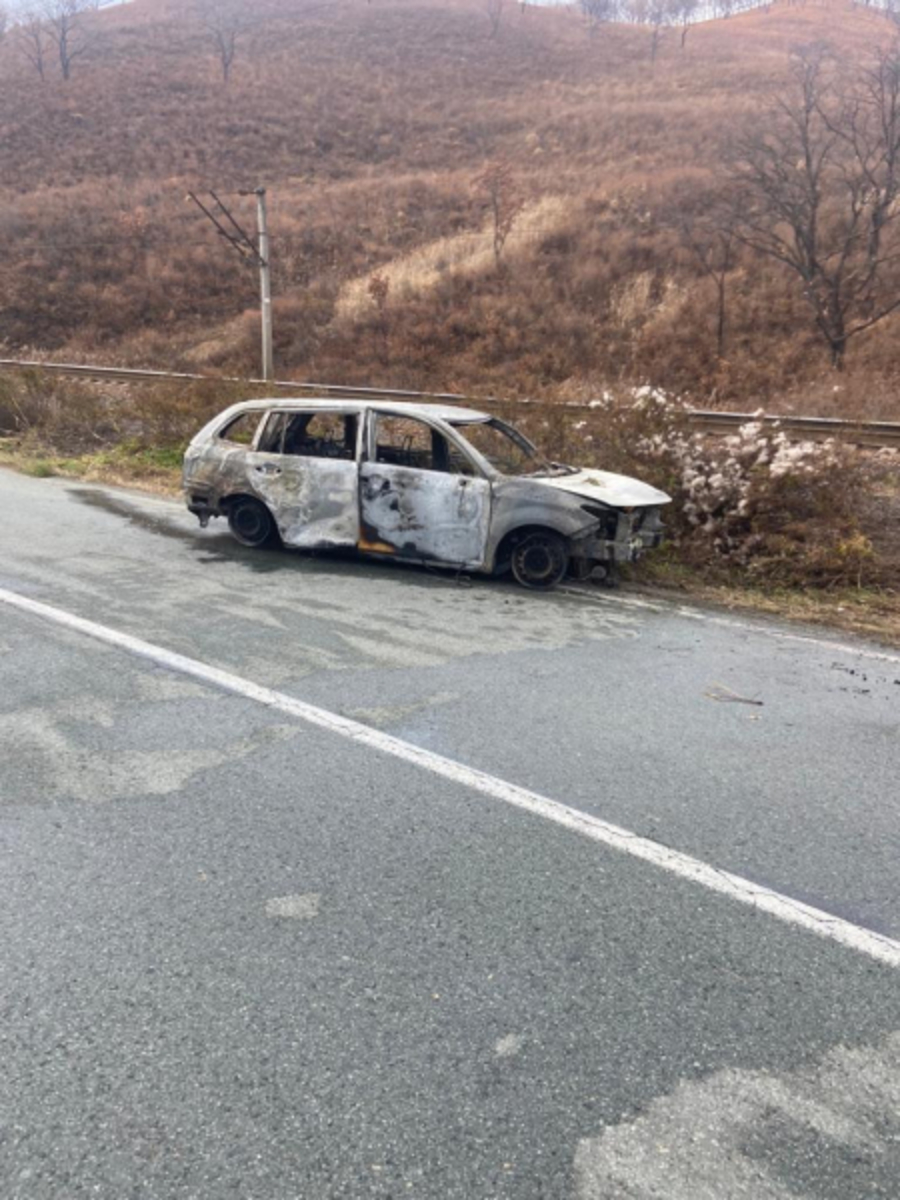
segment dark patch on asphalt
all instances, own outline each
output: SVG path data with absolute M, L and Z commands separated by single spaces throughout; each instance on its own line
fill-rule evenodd
M 252 549 L 241 546 L 226 532 L 204 532 L 200 528 L 190 529 L 179 521 L 149 513 L 137 504 L 99 489 L 83 488 L 69 488 L 67 492 L 80 502 L 121 518 L 140 530 L 184 543 L 190 547 L 202 549 L 206 554 L 193 560 L 203 564 L 238 563 L 248 567 L 256 573 L 267 573 L 287 567 L 300 568 L 304 565 L 302 560 L 286 554 L 281 550 Z
M 137 504 L 98 488 L 74 487 L 65 489 L 70 495 L 85 505 L 119 517 L 140 530 L 181 542 L 190 547 L 205 551 L 204 555 L 193 560 L 203 565 L 215 565 L 237 563 L 263 575 L 289 569 L 305 571 L 312 560 L 316 560 L 318 570 L 336 568 L 335 573 L 343 573 L 343 568 L 351 566 L 354 572 L 401 570 L 410 586 L 442 589 L 448 586 L 470 588 L 476 584 L 488 584 L 513 589 L 518 596 L 522 590 L 504 577 L 482 576 L 426 563 L 398 562 L 388 557 L 381 559 L 361 556 L 355 549 L 303 550 L 284 546 L 272 549 L 243 547 L 227 533 L 186 528 L 181 522 L 150 513 Z M 529 603 L 534 604 L 546 599 L 559 600 L 559 593 L 533 591 L 528 593 Z
M 165 518 L 152 515 L 125 500 L 98 489 L 82 488 L 68 488 L 68 493 L 82 503 L 127 520 L 130 524 L 145 531 L 193 544 L 202 542 L 200 536 Z
M 464 582 L 468 587 L 471 578 L 424 564 L 396 563 L 390 560 L 362 559 L 354 549 L 319 551 L 307 551 L 286 547 L 270 549 L 243 547 L 226 532 L 208 532 L 186 528 L 181 522 L 147 512 L 137 504 L 97 488 L 67 488 L 67 493 L 83 504 L 121 518 L 140 530 L 180 542 L 206 553 L 193 559 L 202 565 L 239 564 L 248 568 L 256 574 L 268 574 L 285 570 L 306 571 L 312 560 L 316 560 L 317 568 L 337 569 L 335 573 L 343 573 L 343 567 L 352 566 L 355 572 L 367 567 L 375 570 L 402 569 L 412 585 L 431 587 Z

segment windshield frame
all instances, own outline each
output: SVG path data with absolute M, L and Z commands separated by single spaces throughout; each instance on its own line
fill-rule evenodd
M 554 473 L 554 464 L 544 456 L 535 444 L 514 426 L 498 417 L 491 416 L 479 421 L 465 420 L 447 422 L 451 427 L 465 442 L 468 450 L 489 473 L 505 479 L 523 479 L 538 478 Z M 469 439 L 466 432 L 469 427 L 492 427 L 503 434 L 530 458 L 534 460 L 535 469 L 527 472 L 512 474 L 504 472 L 486 457 Z

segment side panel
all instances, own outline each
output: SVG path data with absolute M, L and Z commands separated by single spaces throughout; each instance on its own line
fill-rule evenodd
M 238 489 L 236 485 L 246 480 L 246 467 L 247 447 L 232 444 L 222 440 L 215 439 L 207 443 L 190 447 L 185 455 L 183 477 L 183 483 L 186 490 L 195 488 L 208 489 L 210 494 L 218 496 Z
M 183 486 L 188 491 L 197 487 L 215 497 L 238 489 L 246 478 L 246 456 L 255 442 L 264 413 L 260 410 L 246 410 L 239 404 L 221 414 L 193 439 L 186 451 L 183 466 Z M 218 435 L 223 431 L 230 431 L 239 425 L 243 428 L 239 438 Z
M 247 476 L 254 493 L 267 504 L 274 516 L 283 542 L 292 547 L 311 549 L 356 546 L 359 536 L 358 465 L 355 461 L 251 452 L 246 455 Z
M 473 568 L 481 567 L 485 557 L 491 510 L 491 485 L 487 479 L 418 469 L 399 465 L 367 462 L 360 469 L 361 550 L 436 561 Z

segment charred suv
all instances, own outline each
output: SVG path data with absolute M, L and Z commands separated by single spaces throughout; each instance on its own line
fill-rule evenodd
M 249 547 L 276 543 L 304 549 L 353 548 L 365 554 L 489 573 L 511 572 L 518 582 L 530 588 L 550 588 L 567 576 L 609 578 L 619 563 L 631 561 L 662 540 L 660 509 L 671 498 L 647 484 L 625 476 L 547 461 L 525 436 L 505 422 L 471 409 L 425 404 L 324 400 L 257 400 L 232 406 L 206 425 L 191 442 L 185 454 L 183 479 L 188 507 L 205 526 L 211 517 L 225 516 L 236 540 Z

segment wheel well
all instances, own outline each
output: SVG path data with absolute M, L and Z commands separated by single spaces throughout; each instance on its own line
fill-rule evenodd
M 250 493 L 233 493 L 221 498 L 219 502 L 219 508 L 225 513 L 235 503 L 240 500 L 251 500 L 262 505 L 271 513 L 271 509 L 258 497 Z
M 551 534 L 562 539 L 569 546 L 569 538 L 558 530 L 545 525 L 535 524 L 522 525 L 509 531 L 501 540 L 495 553 L 494 560 L 495 570 L 504 570 L 508 565 L 509 557 L 514 546 L 525 537 L 534 533 L 542 533 Z
M 257 496 L 251 493 L 233 493 L 219 499 L 218 511 L 225 517 L 229 517 L 231 508 L 239 501 L 248 500 L 258 504 L 266 510 L 271 520 L 272 526 L 272 536 L 273 544 L 282 545 L 281 533 L 276 516 L 269 505 Z

